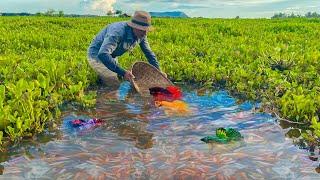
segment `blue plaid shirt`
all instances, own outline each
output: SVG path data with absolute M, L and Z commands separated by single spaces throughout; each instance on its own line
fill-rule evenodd
M 107 68 L 123 77 L 126 71 L 117 64 L 116 57 L 120 56 L 126 52 L 131 50 L 138 44 L 140 45 L 141 49 L 145 55 L 148 60 L 150 64 L 159 69 L 159 64 L 154 53 L 152 51 L 147 40 L 146 36 L 141 39 L 138 39 L 134 36 L 132 28 L 128 26 L 127 22 L 117 22 L 108 25 L 97 34 L 90 45 L 88 50 L 88 54 L 89 58 L 93 59 L 97 59 L 101 61 Z

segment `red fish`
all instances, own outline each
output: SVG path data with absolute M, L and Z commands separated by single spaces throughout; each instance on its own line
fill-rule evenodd
M 178 100 L 182 98 L 182 93 L 180 89 L 181 88 L 179 88 L 175 86 L 168 86 L 166 89 L 171 93 L 174 100 Z
M 154 98 L 155 101 L 169 101 L 180 100 L 182 97 L 182 93 L 180 89 L 178 87 L 174 86 L 169 86 L 166 88 L 158 87 L 154 87 L 149 89 L 150 93 Z

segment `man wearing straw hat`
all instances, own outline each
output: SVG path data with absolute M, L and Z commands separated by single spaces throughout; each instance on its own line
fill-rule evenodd
M 151 25 L 151 17 L 149 13 L 144 11 L 136 11 L 134 15 L 130 21 L 126 22 L 118 22 L 110 24 L 100 31 L 93 40 L 88 49 L 89 63 L 97 73 L 101 76 L 107 77 L 105 81 L 117 79 L 117 75 L 124 77 L 125 80 L 131 81 L 134 77 L 130 70 L 126 70 L 122 68 L 118 65 L 117 58 L 126 52 L 131 50 L 138 44 L 140 45 L 141 49 L 148 60 L 149 63 L 158 69 L 160 69 L 159 64 L 154 53 L 152 51 L 149 45 L 146 34 L 154 28 Z M 108 82 L 105 83 L 109 84 Z

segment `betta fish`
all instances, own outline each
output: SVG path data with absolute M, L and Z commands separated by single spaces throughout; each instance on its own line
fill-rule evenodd
M 155 106 L 158 107 L 163 107 L 166 113 L 166 114 L 179 115 L 186 115 L 190 113 L 190 111 L 188 105 L 184 102 L 179 100 L 175 100 L 171 102 L 167 101 L 155 101 Z
M 149 88 L 150 93 L 154 98 L 155 101 L 169 101 L 180 100 L 182 98 L 182 94 L 181 90 L 177 87 L 173 86 L 168 86 L 167 88 L 157 87 L 155 87 Z
M 240 132 L 232 128 L 217 128 L 216 131 L 216 135 L 214 136 L 207 136 L 203 138 L 199 139 L 202 141 L 206 143 L 213 143 L 211 142 L 221 143 L 225 144 L 231 141 L 238 141 L 242 139 L 243 137 Z
M 99 126 L 103 124 L 103 121 L 100 119 L 92 118 L 94 119 L 85 120 L 81 119 L 77 119 L 70 121 L 70 123 L 73 128 L 77 128 L 78 130 L 82 130 L 89 129 Z

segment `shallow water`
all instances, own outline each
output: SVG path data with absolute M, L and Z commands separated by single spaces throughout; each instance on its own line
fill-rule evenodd
M 172 112 L 162 108 L 155 107 L 150 99 L 140 97 L 129 92 L 130 88 L 129 83 L 122 83 L 117 93 L 108 92 L 103 89 L 99 91 L 96 108 L 88 110 L 82 110 L 70 107 L 63 112 L 62 122 L 58 131 L 49 133 L 40 137 L 36 142 L 28 141 L 24 144 L 12 148 L 9 156 L 2 155 L 3 162 L 1 163 L 4 169 L 1 179 L 15 178 L 38 179 L 128 179 L 215 179 L 221 178 L 248 179 L 318 179 L 319 177 L 315 170 L 318 164 L 308 159 L 308 153 L 294 145 L 291 140 L 285 136 L 285 131 L 278 124 L 274 118 L 267 114 L 255 112 L 255 108 L 251 103 L 236 104 L 236 100 L 223 91 L 199 94 L 197 90 L 184 90 L 184 96 L 183 101 L 189 105 L 189 113 Z M 225 144 L 207 144 L 199 140 L 203 137 L 215 134 L 215 129 L 219 127 L 231 127 L 239 130 L 244 137 L 242 141 Z M 103 126 L 85 131 L 75 131 L 67 125 L 69 120 L 92 117 L 101 118 L 106 122 Z

